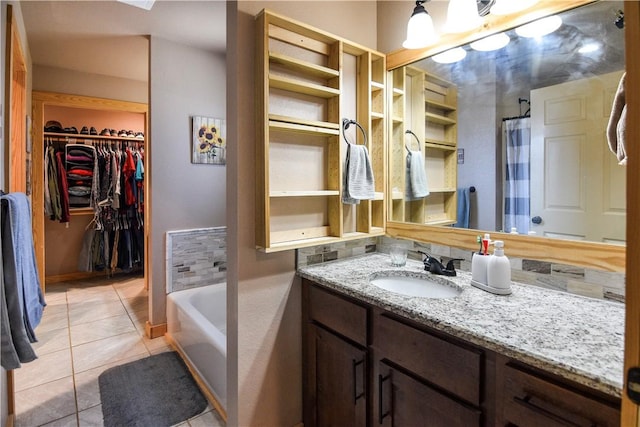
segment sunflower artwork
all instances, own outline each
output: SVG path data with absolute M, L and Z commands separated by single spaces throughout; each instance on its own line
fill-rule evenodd
M 226 165 L 226 125 L 225 120 L 198 116 L 192 118 L 193 139 L 192 146 L 192 163 Z

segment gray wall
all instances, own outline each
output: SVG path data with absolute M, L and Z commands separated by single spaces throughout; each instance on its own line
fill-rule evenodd
M 151 193 L 151 254 L 150 277 L 151 299 L 150 322 L 154 325 L 166 322 L 165 303 L 165 231 L 226 225 L 226 166 L 191 164 L 191 116 L 196 115 L 226 119 L 226 61 L 224 56 L 155 37 L 150 38 L 150 136 L 152 143 L 148 156 L 149 174 Z

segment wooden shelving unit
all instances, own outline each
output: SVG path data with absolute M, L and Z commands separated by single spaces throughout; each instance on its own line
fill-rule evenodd
M 257 50 L 260 55 L 257 62 L 258 83 L 257 188 L 256 246 L 267 252 L 286 250 L 383 234 L 385 229 L 386 137 L 386 60 L 385 55 L 294 20 L 263 10 L 257 17 Z M 375 180 L 375 196 L 373 200 L 363 200 L 357 205 L 345 205 L 341 202 L 343 167 L 347 148 L 342 138 L 342 117 L 354 119 L 365 129 Z
M 404 67 L 389 72 L 391 98 L 392 126 L 389 137 L 391 144 L 389 153 L 390 157 L 391 195 L 389 205 L 390 217 L 396 221 L 435 225 L 447 225 L 456 223 L 457 195 L 457 91 L 454 85 L 441 78 L 414 67 Z M 405 145 L 413 150 L 419 149 L 424 153 L 430 193 L 426 198 L 415 200 L 407 200 L 405 194 L 406 176 L 406 152 Z M 419 148 L 414 138 L 406 134 L 407 129 L 415 133 L 420 141 Z

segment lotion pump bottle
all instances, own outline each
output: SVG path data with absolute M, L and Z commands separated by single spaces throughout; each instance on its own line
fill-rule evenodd
M 504 241 L 495 241 L 494 244 L 495 247 L 494 254 L 490 257 L 487 268 L 487 285 L 492 288 L 501 293 L 510 293 L 511 285 L 511 268 L 509 260 L 504 254 Z

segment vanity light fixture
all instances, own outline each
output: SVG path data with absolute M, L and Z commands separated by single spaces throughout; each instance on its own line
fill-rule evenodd
M 557 30 L 562 24 L 562 19 L 556 15 L 555 15 L 540 19 L 516 28 L 515 31 L 519 36 L 529 38 L 545 36 Z
M 155 2 L 155 0 L 116 0 L 119 2 L 143 9 L 149 11 L 150 11 L 153 6 Z
M 471 48 L 477 51 L 492 51 L 500 49 L 506 46 L 510 41 L 509 36 L 504 33 L 498 33 L 473 42 L 470 45 Z
M 432 60 L 438 63 L 444 64 L 448 64 L 457 62 L 465 58 L 467 53 L 466 50 L 460 47 L 455 48 L 451 49 L 438 54 L 431 57 Z
M 579 53 L 584 54 L 591 53 L 599 50 L 601 46 L 599 43 L 591 42 L 593 43 L 588 43 L 581 46 L 578 50 Z
M 472 30 L 481 26 L 483 21 L 478 12 L 477 0 L 449 0 L 446 24 L 445 22 L 444 30 L 449 33 L 460 33 Z
M 422 4 L 430 0 L 416 0 L 416 4 L 407 26 L 407 38 L 402 44 L 403 47 L 407 49 L 416 49 L 425 47 L 436 42 L 439 38 L 435 31 L 432 19 Z
M 540 0 L 496 0 L 489 12 L 494 15 L 506 15 L 521 11 L 531 7 Z

